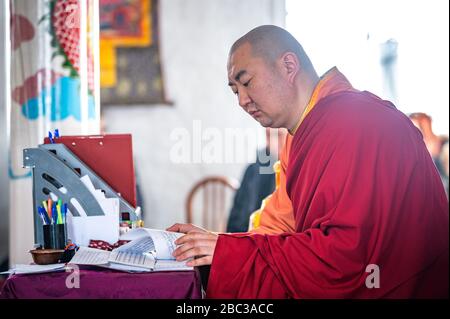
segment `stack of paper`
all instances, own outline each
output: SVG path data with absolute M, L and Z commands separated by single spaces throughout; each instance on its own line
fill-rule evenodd
M 72 199 L 71 202 L 80 214 L 80 216 L 73 216 L 70 212 L 67 216 L 67 225 L 68 239 L 70 239 L 79 246 L 88 246 L 91 239 L 92 240 L 102 240 L 111 243 L 117 242 L 119 238 L 119 216 L 120 202 L 118 198 L 106 198 L 104 194 L 101 190 L 95 188 L 90 178 L 86 175 L 80 178 L 80 179 L 94 196 L 101 207 L 105 215 L 103 216 L 88 216 L 81 205 L 76 199 Z

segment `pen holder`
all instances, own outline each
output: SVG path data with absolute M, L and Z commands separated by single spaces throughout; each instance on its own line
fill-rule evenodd
M 65 224 L 51 224 L 49 225 L 43 225 L 44 248 L 47 249 L 64 249 L 66 245 L 67 240 L 66 235 Z

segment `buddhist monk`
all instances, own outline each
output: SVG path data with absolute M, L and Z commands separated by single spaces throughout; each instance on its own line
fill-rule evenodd
M 264 127 L 286 128 L 289 132 L 284 163 L 284 190 L 268 215 L 276 227 L 270 231 L 229 234 L 217 234 L 190 224 L 175 224 L 167 229 L 187 233 L 178 239 L 174 256 L 179 260 L 193 259 L 188 262 L 191 266 L 211 265 L 206 295 L 210 298 L 448 298 L 449 219 L 448 202 L 438 173 L 417 129 L 410 120 L 391 103 L 368 92 L 355 90 L 341 72 L 335 67 L 319 77 L 306 53 L 296 39 L 284 29 L 274 26 L 259 26 L 236 41 L 230 49 L 227 68 L 229 86 L 238 99 L 239 105 Z

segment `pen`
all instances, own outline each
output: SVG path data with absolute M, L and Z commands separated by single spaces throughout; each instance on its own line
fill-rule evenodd
M 57 130 L 56 128 L 54 132 L 54 137 L 55 139 L 60 137 L 59 132 L 58 128 Z
M 48 198 L 47 203 L 47 211 L 50 218 L 54 217 L 53 216 L 52 213 L 53 215 L 52 207 L 53 202 L 51 198 Z
M 38 209 L 38 213 L 41 218 L 43 225 L 46 225 L 47 224 L 44 216 L 45 216 L 42 211 L 42 209 L 39 205 Z
M 58 216 L 57 217 L 56 203 L 53 203 L 52 210 L 52 218 L 53 224 L 57 224 Z
M 38 209 L 38 211 L 41 216 L 44 220 L 45 224 L 47 225 L 51 223 L 47 213 L 45 209 L 43 207 L 39 206 Z
M 57 212 L 57 222 L 58 224 L 62 224 L 63 223 L 62 219 L 61 208 L 62 210 L 61 204 L 62 206 L 62 201 L 63 200 L 59 199 L 56 206 Z
M 66 223 L 67 207 L 68 207 L 67 203 L 64 203 L 63 208 L 63 221 L 64 225 Z
M 54 142 L 51 131 L 48 132 L 48 137 L 51 143 L 53 144 Z
M 43 208 L 48 217 L 51 217 L 51 212 L 48 211 L 48 205 L 47 201 L 44 200 L 43 202 L 42 200 Z

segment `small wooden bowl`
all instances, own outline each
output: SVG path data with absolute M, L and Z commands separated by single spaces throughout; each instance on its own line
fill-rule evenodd
M 58 263 L 58 262 L 61 258 L 63 254 L 64 250 L 50 249 L 33 249 L 35 250 L 30 250 L 34 263 L 40 265 L 53 264 Z

